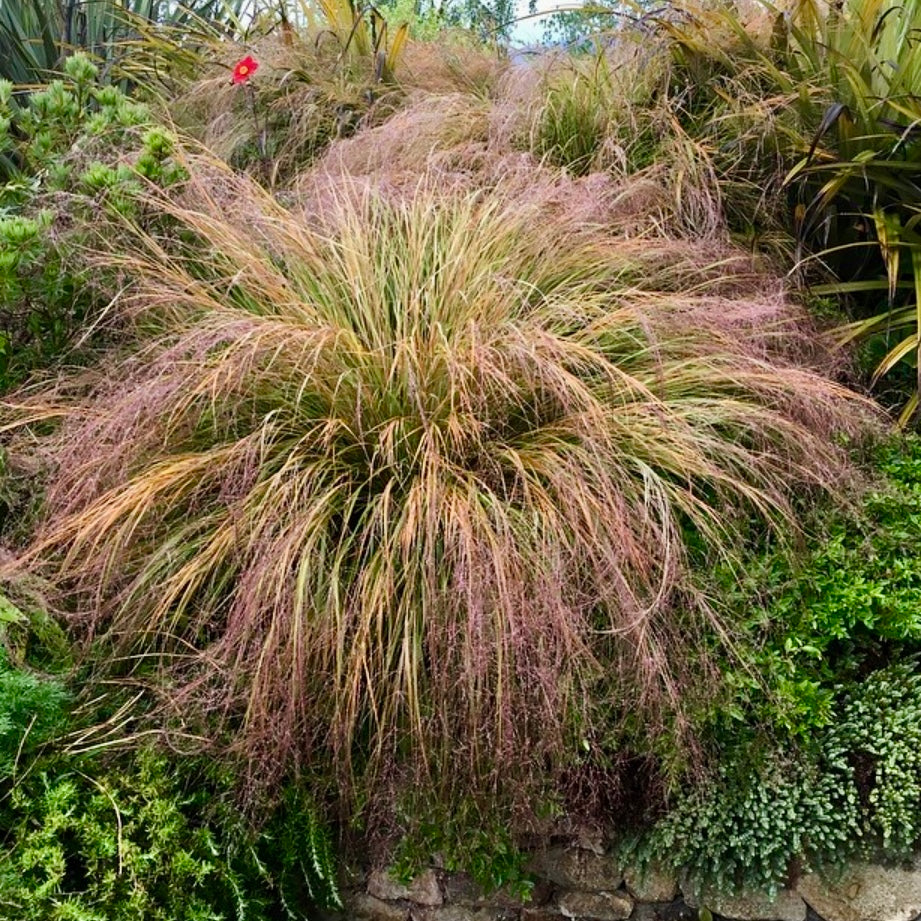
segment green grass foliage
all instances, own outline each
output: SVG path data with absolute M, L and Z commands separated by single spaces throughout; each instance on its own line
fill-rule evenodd
M 663 152 L 660 148 L 673 128 L 665 114 L 657 111 L 651 98 L 661 77 L 659 62 L 642 60 L 628 43 L 622 54 L 623 60 L 602 52 L 589 56 L 551 59 L 542 72 L 539 98 L 530 134 L 530 149 L 538 156 L 578 176 L 605 169 L 632 175 L 652 165 Z M 645 64 L 650 70 L 641 72 Z
M 467 763 L 451 763 L 474 786 L 499 775 L 520 750 L 544 750 L 552 763 L 597 716 L 587 689 L 606 676 L 606 713 L 681 709 L 679 650 L 695 640 L 709 610 L 688 593 L 685 537 L 692 531 L 713 554 L 727 553 L 749 513 L 780 527 L 793 484 L 825 485 L 843 460 L 828 433 L 855 423 L 865 410 L 858 399 L 784 355 L 797 339 L 782 313 L 771 315 L 769 339 L 757 331 L 765 306 L 727 291 L 724 268 L 698 267 L 692 295 L 687 293 L 686 251 L 632 246 L 543 220 L 540 200 L 463 195 L 443 201 L 424 191 L 405 199 L 345 191 L 313 221 L 285 211 L 249 183 L 200 164 L 201 182 L 187 186 L 185 202 L 161 205 L 187 233 L 176 255 L 148 236 L 113 257 L 113 265 L 137 283 L 129 298 L 144 351 L 64 412 L 45 524 L 28 555 L 69 582 L 77 605 L 118 654 L 146 652 L 174 663 L 179 698 L 217 700 L 239 723 L 239 739 L 271 772 L 299 762 L 326 764 L 341 781 L 374 784 L 386 765 L 432 777 L 439 759 L 464 749 Z

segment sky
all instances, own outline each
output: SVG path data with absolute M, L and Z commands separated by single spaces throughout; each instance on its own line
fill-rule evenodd
M 512 33 L 512 39 L 515 44 L 526 45 L 536 43 L 542 36 L 546 16 L 525 19 L 517 23 Z M 552 11 L 559 8 L 570 9 L 578 3 L 573 0 L 538 0 L 536 9 L 540 12 Z M 518 16 L 527 16 L 529 5 L 528 0 L 518 0 L 517 9 Z

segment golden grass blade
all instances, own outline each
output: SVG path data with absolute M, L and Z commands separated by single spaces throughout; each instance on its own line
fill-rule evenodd
M 142 336 L 135 355 L 113 356 L 110 378 L 74 397 L 61 432 L 46 445 L 56 471 L 41 532 L 25 558 L 69 584 L 88 633 L 123 662 L 156 660 L 172 679 L 175 703 L 224 719 L 264 783 L 307 764 L 321 764 L 340 781 L 345 796 L 379 796 L 396 777 L 434 790 L 442 752 L 455 751 L 453 775 L 470 790 L 492 782 L 500 765 L 524 803 L 537 765 L 564 765 L 571 735 L 642 713 L 656 726 L 685 726 L 684 709 L 700 688 L 678 653 L 709 634 L 731 641 L 689 576 L 687 535 L 712 559 L 731 558 L 751 515 L 776 528 L 789 520 L 791 494 L 837 484 L 845 468 L 833 435 L 863 427 L 868 404 L 794 360 L 805 347 L 790 309 L 740 256 L 701 259 L 699 246 L 611 238 L 550 207 L 534 186 L 443 196 L 425 188 L 390 197 L 344 184 L 300 217 L 230 170 L 198 162 L 180 199 L 153 198 L 145 205 L 182 228 L 181 247 L 137 233 L 106 260 L 133 288 L 120 301 Z

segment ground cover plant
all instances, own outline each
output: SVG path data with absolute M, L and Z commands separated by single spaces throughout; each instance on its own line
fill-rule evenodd
M 0 886 L 4 917 L 17 921 L 45 919 L 158 919 L 187 921 L 310 917 L 311 906 L 334 908 L 340 905 L 329 840 L 309 800 L 297 804 L 294 792 L 256 832 L 231 802 L 227 784 L 209 775 L 202 763 L 146 747 L 127 755 L 77 755 L 19 752 L 19 773 L 2 775 L 7 794 L 0 810 L 2 832 Z M 4 696 L 11 690 L 4 674 Z
M 233 919 L 304 918 L 306 905 L 340 906 L 329 836 L 308 793 L 290 787 L 282 801 L 264 805 L 265 820 L 255 828 L 234 804 L 232 774 L 199 757 L 178 755 L 155 743 L 156 734 L 142 735 L 139 746 L 129 744 L 140 698 L 94 688 L 87 695 L 84 677 L 73 672 L 69 646 L 61 635 L 49 632 L 34 591 L 13 582 L 4 589 L 21 600 L 22 608 L 0 595 L 0 901 L 4 917 L 14 921 L 33 919 L 173 919 L 228 921 Z
M 711 722 L 713 778 L 683 793 L 639 847 L 643 855 L 689 869 L 703 892 L 723 892 L 745 887 L 775 891 L 800 873 L 841 864 L 848 856 L 907 858 L 920 839 L 916 818 L 918 771 L 915 752 L 919 698 L 917 655 L 921 652 L 921 622 L 917 616 L 921 574 L 916 550 L 921 520 L 918 440 L 914 438 L 881 447 L 872 460 L 883 477 L 865 494 L 860 508 L 828 516 L 827 509 L 815 512 L 813 546 L 792 566 L 787 556 L 761 549 L 746 567 L 745 583 L 713 593 L 735 613 L 726 617 L 742 627 L 749 669 L 734 669 L 726 686 L 727 696 L 702 716 Z

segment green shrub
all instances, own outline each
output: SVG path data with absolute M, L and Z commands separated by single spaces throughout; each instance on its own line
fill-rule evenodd
M 530 856 L 520 848 L 504 805 L 494 797 L 466 796 L 446 807 L 428 798 L 421 802 L 409 794 L 397 812 L 403 833 L 394 851 L 391 863 L 396 876 L 407 883 L 432 862 L 434 855 L 438 855 L 444 869 L 449 872 L 465 872 L 485 893 L 503 889 L 508 893 L 526 902 L 535 884 L 527 868 Z
M 4 873 L 0 885 L 6 916 L 11 919 L 139 919 L 185 921 L 220 918 L 209 892 L 213 885 L 225 884 L 224 904 L 232 904 L 232 892 L 219 861 L 221 855 L 208 828 L 193 826 L 182 812 L 182 801 L 164 761 L 146 753 L 139 758 L 135 770 L 96 771 L 81 762 L 51 770 L 50 765 L 29 783 L 15 787 L 5 817 Z
M 228 795 L 197 767 L 147 748 L 130 757 L 46 757 L 33 764 L 25 780 L 16 784 L 0 809 L 0 899 L 7 921 L 260 921 L 273 918 L 307 919 L 315 907 L 339 907 L 332 851 L 328 837 L 305 798 L 292 798 L 259 830 L 250 829 L 240 814 L 220 798 Z
M 707 583 L 706 590 L 719 604 L 725 621 L 735 624 L 746 668 L 727 660 L 724 665 L 728 698 L 702 716 L 718 739 L 730 742 L 746 731 L 790 733 L 805 738 L 829 721 L 835 688 L 880 663 L 921 651 L 921 494 L 921 442 L 912 436 L 880 446 L 871 461 L 880 477 L 846 512 L 823 506 L 810 513 L 805 527 L 812 548 L 792 560 L 783 547 L 754 546 L 741 567 L 741 582 L 736 569 L 725 570 Z
M 882 445 L 873 456 L 875 468 L 886 475 L 847 512 L 818 509 L 813 516 L 816 546 L 794 565 L 786 554 L 760 547 L 745 564 L 741 590 L 723 580 L 724 617 L 738 624 L 745 668 L 736 661 L 724 661 L 726 695 L 702 713 L 716 764 L 703 782 L 687 790 L 644 842 L 645 853 L 688 871 L 701 888 L 730 891 L 742 885 L 776 890 L 796 864 L 806 869 L 828 867 L 855 853 L 905 858 L 921 840 L 921 678 L 916 657 L 921 648 L 921 552 L 921 439 L 910 437 Z
M 66 722 L 69 695 L 61 681 L 39 675 L 25 668 L 14 667 L 4 646 L 0 643 L 0 787 L 5 786 L 17 769 L 30 762 L 32 752 L 44 742 L 62 729 Z M 4 598 L 0 597 L 0 625 L 5 614 L 19 615 Z
M 10 84 L 0 82 L 0 151 L 7 178 L 0 190 L 0 391 L 21 382 L 33 369 L 45 367 L 62 357 L 92 323 L 100 307 L 98 294 L 85 279 L 85 266 L 79 252 L 108 219 L 137 215 L 136 198 L 144 179 L 166 186 L 182 176 L 172 157 L 174 142 L 167 132 L 152 125 L 147 108 L 130 100 L 116 87 L 97 85 L 97 69 L 83 54 L 67 58 L 64 78 L 30 95 L 22 106 L 13 101 Z
M 705 782 L 675 801 L 665 818 L 656 824 L 634 854 L 642 861 L 653 859 L 683 872 L 700 893 L 734 893 L 741 888 L 773 894 L 786 883 L 797 863 L 804 869 L 825 868 L 852 853 L 862 831 L 856 787 L 844 776 L 793 751 L 789 757 L 747 758 L 736 761 L 731 753 L 724 751 L 721 762 Z
M 331 839 L 312 796 L 303 785 L 288 785 L 278 803 L 261 803 L 258 824 L 253 824 L 235 804 L 239 789 L 233 771 L 217 770 L 199 757 L 168 755 L 152 747 L 133 749 L 128 728 L 138 714 L 139 698 L 126 702 L 89 685 L 89 693 L 74 693 L 71 686 L 84 685 L 86 674 L 53 677 L 23 663 L 26 657 L 62 664 L 62 637 L 54 633 L 27 586 L 12 585 L 28 614 L 0 594 L 0 906 L 7 921 L 134 919 L 138 921 L 228 921 L 307 917 L 313 907 L 339 907 L 336 860 Z
M 669 812 L 640 843 L 638 851 L 642 858 L 663 861 L 686 873 L 702 892 L 730 893 L 744 887 L 774 893 L 797 871 L 826 870 L 854 854 L 871 857 L 883 854 L 894 859 L 907 859 L 921 840 L 921 678 L 915 661 L 879 669 L 837 689 L 825 728 L 815 733 L 811 744 L 782 739 L 775 750 L 753 745 L 721 750 L 719 764 L 706 781 L 680 796 Z
M 851 784 L 863 795 L 863 822 L 868 840 L 880 845 L 883 852 L 895 858 L 907 858 L 921 838 L 921 675 L 916 661 L 897 665 L 875 672 L 846 691 L 823 738 L 823 757 L 831 764 L 847 764 L 852 775 Z
M 82 706 L 79 723 L 72 712 L 72 696 L 62 681 L 13 665 L 0 645 L 0 835 L 0 904 L 8 921 L 38 921 L 42 919 L 135 919 L 139 921 L 227 921 L 278 918 L 303 919 L 316 907 L 340 907 L 336 860 L 330 837 L 307 789 L 289 784 L 278 804 L 265 804 L 256 826 L 234 805 L 236 780 L 230 772 L 219 772 L 192 757 L 169 756 L 149 746 L 135 752 L 123 742 L 116 754 L 93 754 L 94 748 L 105 750 L 119 741 L 110 722 L 87 726 L 88 717 L 102 718 L 100 708 Z M 71 752 L 69 739 L 90 753 Z M 10 619 L 24 616 L 11 607 Z

